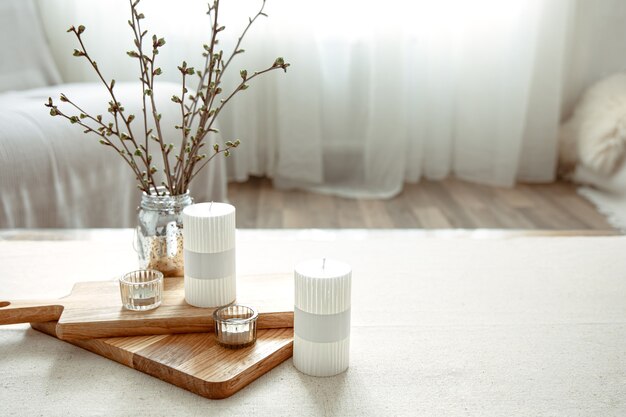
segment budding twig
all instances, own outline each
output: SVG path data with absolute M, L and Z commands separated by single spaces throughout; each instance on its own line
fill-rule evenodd
M 157 171 L 149 151 L 151 139 L 158 144 L 164 167 L 164 184 L 169 195 L 180 195 L 187 191 L 190 183 L 205 166 L 219 154 L 230 155 L 231 150 L 239 146 L 240 141 L 227 141 L 223 149 L 217 144 L 213 145 L 213 154 L 208 157 L 200 152 L 209 133 L 217 133 L 217 129 L 213 127 L 218 116 L 224 107 L 236 94 L 248 88 L 250 81 L 265 73 L 278 69 L 286 71 L 289 66 L 282 58 L 277 58 L 271 66 L 249 76 L 246 70 L 239 71 L 242 81 L 224 98 L 216 105 L 216 97 L 222 94 L 222 78 L 235 56 L 244 53 L 241 45 L 249 29 L 260 16 L 267 16 L 264 12 L 265 0 L 254 17 L 250 17 L 232 52 L 227 57 L 218 47 L 218 34 L 226 28 L 219 25 L 219 0 L 213 0 L 208 9 L 211 31 L 209 44 L 204 46 L 205 63 L 201 70 L 195 70 L 184 62 L 178 67 L 182 77 L 182 93 L 180 97 L 174 95 L 171 100 L 180 105 L 181 123 L 175 127 L 181 130 L 181 145 L 176 155 L 173 144 L 166 145 L 161 124 L 161 115 L 157 109 L 155 94 L 155 77 L 161 75 L 162 71 L 155 63 L 159 50 L 165 43 L 165 39 L 152 35 L 152 54 L 146 55 L 144 39 L 148 31 L 142 30 L 141 21 L 146 17 L 136 9 L 141 0 L 129 0 L 131 17 L 128 23 L 133 33 L 135 49 L 127 52 L 130 57 L 139 61 L 140 78 L 142 88 L 143 139 L 136 135 L 131 126 L 135 116 L 127 113 L 114 92 L 115 80 L 107 81 L 85 47 L 82 36 L 85 31 L 85 26 L 71 27 L 68 31 L 76 36 L 81 49 L 75 49 L 73 55 L 86 59 L 106 88 L 110 96 L 108 111 L 112 117 L 112 121 L 104 121 L 102 115 L 92 116 L 63 94 L 60 101 L 66 102 L 80 112 L 78 116 L 67 114 L 58 109 L 50 97 L 46 104 L 52 116 L 61 116 L 72 123 L 82 126 L 86 133 L 93 133 L 99 136 L 101 144 L 114 148 L 131 168 L 135 174 L 139 183 L 138 187 L 147 194 L 159 194 L 156 177 Z M 196 74 L 200 78 L 194 94 L 187 94 L 188 76 Z M 148 128 L 150 116 L 156 131 Z M 94 122 L 96 129 L 81 120 Z M 170 152 L 175 155 L 173 170 Z M 112 136 L 118 139 L 119 145 L 111 141 Z M 194 126 L 197 115 L 199 125 Z

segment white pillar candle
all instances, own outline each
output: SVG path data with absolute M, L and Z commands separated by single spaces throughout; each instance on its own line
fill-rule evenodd
M 212 202 L 190 205 L 183 210 L 184 283 L 185 291 L 185 299 L 188 304 L 198 307 L 219 307 L 235 301 L 236 295 L 235 250 L 235 207 L 229 204 Z
M 319 377 L 339 374 L 348 368 L 349 358 L 351 291 L 351 269 L 348 264 L 330 259 L 314 259 L 299 263 L 294 271 L 295 286 L 293 363 L 298 370 L 306 374 Z

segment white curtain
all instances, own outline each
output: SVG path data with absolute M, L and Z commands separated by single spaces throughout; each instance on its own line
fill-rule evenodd
M 562 110 L 568 111 L 581 89 L 604 71 L 620 69 L 625 58 L 609 59 L 617 54 L 626 55 L 626 50 L 599 44 L 603 37 L 597 33 L 623 34 L 624 5 L 618 0 L 589 1 L 551 0 L 444 0 L 388 1 L 356 0 L 303 2 L 268 0 L 266 10 L 270 17 L 253 28 L 243 46 L 245 50 L 227 81 L 231 86 L 238 80 L 238 68 L 262 69 L 280 55 L 292 64 L 287 74 L 273 72 L 234 99 L 228 111 L 219 116 L 223 139 L 239 138 L 243 142 L 228 165 L 231 178 L 242 182 L 250 175 L 270 175 L 278 186 L 303 188 L 355 197 L 389 197 L 401 191 L 404 182 L 416 182 L 422 178 L 441 179 L 451 175 L 486 184 L 509 186 L 518 181 L 548 182 L 554 179 L 556 156 L 556 133 Z M 104 71 L 120 80 L 136 80 L 136 70 L 122 48 L 131 49 L 127 1 L 45 0 L 39 3 L 44 21 L 61 72 L 67 81 L 90 80 L 90 70 L 70 56 L 74 41 L 63 29 L 71 24 L 86 24 L 85 38 Z M 145 26 L 168 40 L 160 62 L 169 81 L 177 80 L 175 66 L 184 59 L 199 66 L 202 43 L 206 42 L 208 31 L 205 1 L 169 1 L 144 0 L 141 7 L 146 16 Z M 229 51 L 239 31 L 260 5 L 261 0 L 222 1 L 222 22 L 228 28 L 222 46 Z M 599 46 L 591 58 L 604 67 L 601 72 L 585 59 L 585 49 Z

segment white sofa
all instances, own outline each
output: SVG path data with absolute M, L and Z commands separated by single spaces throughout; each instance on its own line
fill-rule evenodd
M 50 96 L 67 110 L 58 99 L 61 91 L 89 112 L 106 115 L 108 95 L 102 84 L 63 84 L 48 48 L 38 18 L 37 11 L 31 0 L 0 0 L 0 38 L 12 40 L 3 43 L 0 58 L 0 228 L 28 228 L 131 227 L 135 225 L 136 210 L 141 196 L 132 172 L 115 151 L 99 144 L 97 136 L 84 134 L 80 126 L 70 124 L 60 117 L 51 117 L 44 104 Z M 226 200 L 226 178 L 224 158 L 216 158 L 204 172 L 196 177 L 192 185 L 192 194 L 196 201 Z M 175 144 L 181 133 L 173 127 L 178 121 L 179 109 L 169 98 L 180 91 L 179 84 L 163 83 L 155 87 L 155 97 L 163 116 L 164 135 Z M 115 89 L 127 112 L 132 112 L 139 118 L 141 111 L 141 87 L 138 83 L 118 83 Z M 160 159 L 155 149 L 155 160 Z

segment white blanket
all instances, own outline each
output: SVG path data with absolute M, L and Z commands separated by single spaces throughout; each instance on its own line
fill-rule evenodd
M 65 84 L 51 87 L 0 94 L 0 228 L 31 227 L 130 227 L 135 225 L 136 209 L 140 200 L 140 191 L 136 188 L 137 182 L 131 170 L 114 150 L 98 143 L 99 137 L 93 134 L 85 135 L 81 127 L 59 117 L 51 117 L 44 104 L 51 95 L 58 103 L 58 96 L 62 92 L 89 112 L 106 115 L 108 93 L 101 84 Z M 196 201 L 224 201 L 226 197 L 226 180 L 224 159 L 217 157 L 192 183 L 192 194 Z M 179 143 L 181 134 L 173 125 L 180 124 L 180 110 L 169 99 L 174 94 L 180 94 L 180 85 L 163 82 L 155 87 L 155 96 L 163 116 L 164 135 L 167 142 Z M 127 112 L 137 115 L 135 123 L 140 131 L 141 92 L 139 83 L 118 83 L 115 89 Z M 72 111 L 68 104 L 59 102 L 61 109 Z M 154 148 L 154 159 L 160 164 L 160 154 Z
M 626 237 L 473 239 L 420 237 L 417 231 L 291 231 L 239 230 L 237 237 L 237 270 L 239 275 L 289 273 L 299 259 L 330 255 L 353 265 L 352 320 L 350 367 L 347 372 L 331 378 L 313 378 L 297 372 L 290 359 L 228 399 L 212 401 L 20 325 L 0 328 L 0 408 L 6 416 L 307 416 L 626 416 L 626 256 Z M 61 296 L 68 293 L 73 281 L 108 279 L 137 266 L 131 243 L 132 233 L 127 232 L 117 240 L 46 242 L 0 242 L 0 287 L 3 300 Z
M 623 164 L 619 171 L 609 177 L 602 176 L 584 167 L 579 165 L 575 173 L 574 179 L 577 183 L 586 184 L 578 189 L 579 193 L 591 201 L 601 213 L 605 215 L 610 224 L 620 230 L 626 233 L 626 164 Z

